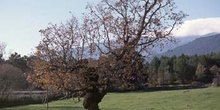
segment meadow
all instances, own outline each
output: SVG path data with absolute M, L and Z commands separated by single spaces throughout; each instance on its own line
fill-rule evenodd
M 99 105 L 101 109 L 102 110 L 220 110 L 220 88 L 215 88 L 209 87 L 211 88 L 198 89 L 178 90 L 166 91 L 144 92 L 139 92 L 117 93 L 109 93 L 105 96 L 103 100 Z M 82 101 L 78 103 L 74 103 L 73 99 L 69 99 L 65 100 L 53 101 L 49 103 L 49 110 L 84 110 L 82 106 Z M 46 104 L 29 104 L 31 105 L 20 106 L 14 107 L 3 108 L 0 110 L 46 110 Z

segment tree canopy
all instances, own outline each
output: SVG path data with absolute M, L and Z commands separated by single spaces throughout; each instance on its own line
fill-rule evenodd
M 90 110 L 98 110 L 98 104 L 107 92 L 110 86 L 115 85 L 123 89 L 135 89 L 139 85 L 143 83 L 145 78 L 141 77 L 143 73 L 143 57 L 155 46 L 161 46 L 168 41 L 173 41 L 171 32 L 178 26 L 187 15 L 181 11 L 176 11 L 175 1 L 171 0 L 103 0 L 97 4 L 90 4 L 86 7 L 90 12 L 84 15 L 82 22 L 79 22 L 77 18 L 73 16 L 71 19 L 66 22 L 59 25 L 52 24 L 45 29 L 39 30 L 43 37 L 43 38 L 37 47 L 36 58 L 33 62 L 34 70 L 34 74 L 28 78 L 29 80 L 38 86 L 51 89 L 62 93 L 81 90 L 87 93 L 84 102 L 84 107 Z M 96 60 L 91 57 L 92 54 L 99 54 Z M 97 100 L 90 101 L 91 96 L 92 97 Z M 99 60 L 102 58 L 107 60 Z

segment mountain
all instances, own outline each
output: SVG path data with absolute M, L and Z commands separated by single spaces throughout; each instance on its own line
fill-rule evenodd
M 159 55 L 160 56 L 167 56 L 169 57 L 174 55 L 178 56 L 182 54 L 189 55 L 193 55 L 198 54 L 196 55 L 207 54 L 213 52 L 220 52 L 220 34 L 214 34 L 216 35 L 211 34 L 209 35 L 204 36 L 206 37 L 202 37 L 196 38 L 196 39 L 185 44 L 177 47 L 173 49 L 171 49 Z
M 181 37 L 177 38 L 177 42 L 175 43 L 169 43 L 165 45 L 162 49 L 158 47 L 153 48 L 151 55 L 146 58 L 147 61 L 153 60 L 151 59 L 155 56 L 161 57 L 159 56 L 169 56 L 169 57 L 174 55 L 178 56 L 182 54 L 188 55 L 192 55 L 196 54 L 198 55 L 205 54 L 213 52 L 220 52 L 220 33 L 210 33 L 205 35 L 199 36 L 200 35 L 190 36 Z M 84 58 L 89 58 L 96 59 L 99 57 L 100 53 L 98 49 L 96 47 L 93 54 L 83 54 Z M 100 48 L 106 50 L 104 46 L 100 44 Z M 85 49 L 88 53 L 89 51 L 89 47 L 85 47 Z M 150 53 L 143 53 L 145 55 Z
M 153 50 L 154 55 L 158 55 L 170 50 L 172 50 L 177 47 L 181 46 L 190 42 L 198 38 L 211 36 L 213 35 L 220 34 L 220 33 L 208 33 L 210 34 L 200 35 L 189 36 L 179 37 L 175 37 L 176 41 L 177 42 L 168 43 L 165 45 L 164 46 L 162 49 L 158 47 L 155 47 Z

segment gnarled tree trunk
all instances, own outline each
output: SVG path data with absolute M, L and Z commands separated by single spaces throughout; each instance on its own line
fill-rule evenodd
M 84 98 L 83 105 L 85 109 L 92 110 L 100 110 L 99 107 L 99 105 L 98 105 L 106 94 L 107 94 L 107 90 L 98 90 L 96 87 L 86 92 L 86 94 Z
M 98 76 L 97 72 L 96 68 L 89 67 L 91 68 L 87 68 L 87 71 L 84 78 L 86 79 L 86 85 L 87 83 L 86 91 L 86 95 L 84 97 L 83 105 L 85 109 L 92 110 L 100 110 L 98 105 L 106 94 L 107 94 L 107 88 L 102 86 L 104 85 L 102 84 L 99 82 L 98 83 L 99 75 Z M 108 85 L 103 84 L 106 86 Z

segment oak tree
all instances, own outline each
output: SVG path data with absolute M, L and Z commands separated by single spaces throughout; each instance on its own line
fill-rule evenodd
M 86 29 L 87 35 L 92 41 L 97 50 L 99 50 L 102 55 L 112 55 L 113 57 L 112 63 L 108 63 L 111 68 L 110 76 L 118 76 L 126 78 L 128 80 L 133 80 L 135 75 L 139 74 L 138 69 L 133 68 L 137 61 L 136 57 L 141 54 L 145 56 L 150 52 L 153 47 L 157 46 L 162 47 L 166 43 L 170 41 L 174 41 L 171 33 L 178 25 L 182 24 L 182 21 L 187 15 L 181 11 L 176 11 L 175 0 L 102 0 L 101 2 L 95 5 L 88 5 L 87 7 L 90 11 L 90 13 L 86 15 L 84 20 L 84 24 L 87 28 Z M 109 78 L 111 82 L 112 77 Z M 125 83 L 125 85 L 129 83 Z M 115 80 L 112 81 L 115 82 Z
M 86 7 L 90 12 L 84 16 L 82 24 L 74 17 L 65 24 L 57 25 L 52 25 L 47 28 L 39 31 L 43 36 L 41 43 L 37 46 L 36 59 L 34 62 L 34 76 L 29 78 L 31 81 L 44 88 L 51 88 L 55 90 L 63 91 L 80 90 L 77 88 L 85 88 L 86 93 L 83 104 L 85 109 L 92 110 L 99 110 L 98 104 L 102 99 L 109 89 L 109 85 L 119 83 L 125 88 L 132 88 L 138 85 L 142 68 L 143 58 L 142 56 L 147 56 L 153 47 L 158 46 L 162 47 L 166 43 L 169 41 L 174 41 L 171 33 L 176 27 L 182 23 L 182 21 L 187 15 L 181 11 L 176 11 L 175 0 L 103 0 L 95 5 L 90 4 Z M 98 51 L 100 58 L 102 56 L 106 61 L 97 64 L 98 67 L 88 66 L 91 65 L 89 54 L 94 54 Z M 101 87 L 104 82 L 105 88 Z M 90 48 L 85 48 L 86 46 Z

